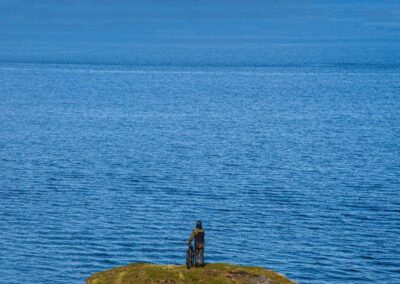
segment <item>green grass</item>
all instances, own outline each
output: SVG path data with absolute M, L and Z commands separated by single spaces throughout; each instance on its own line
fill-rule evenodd
M 187 269 L 182 265 L 158 265 L 143 263 L 136 263 L 125 266 L 116 268 L 102 272 L 95 273 L 85 281 L 88 284 L 150 284 L 156 283 L 181 284 L 201 283 L 208 284 L 228 284 L 232 283 L 239 284 L 270 284 L 274 283 L 279 284 L 294 283 L 280 274 L 263 268 L 255 267 L 249 267 L 220 263 L 207 264 L 205 267 Z

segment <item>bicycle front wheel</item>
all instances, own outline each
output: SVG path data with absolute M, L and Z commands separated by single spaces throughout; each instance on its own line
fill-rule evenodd
M 190 269 L 193 264 L 193 257 L 192 252 L 189 248 L 186 253 L 186 265 L 187 269 Z

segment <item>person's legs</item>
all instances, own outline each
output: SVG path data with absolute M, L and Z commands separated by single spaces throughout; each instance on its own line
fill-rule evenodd
M 204 265 L 204 248 L 203 248 L 202 249 L 201 248 L 199 252 L 200 256 L 200 265 Z
M 195 263 L 193 264 L 197 265 L 198 263 L 198 261 L 200 250 L 201 249 L 195 248 Z

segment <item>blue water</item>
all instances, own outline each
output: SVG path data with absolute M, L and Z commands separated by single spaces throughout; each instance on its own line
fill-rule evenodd
M 160 263 L 184 263 L 185 242 L 197 218 L 203 220 L 206 231 L 206 261 L 262 266 L 278 271 L 301 283 L 400 283 L 400 3 L 396 1 L 250 1 L 244 5 L 238 1 L 145 1 L 3 1 L 0 7 L 0 283 L 82 283 L 91 273 L 137 261 Z
M 0 106 L 1 136 L 0 206 L 1 274 L 2 283 L 79 283 L 93 272 L 136 261 L 163 263 L 179 263 L 183 261 L 185 246 L 182 240 L 187 237 L 196 219 L 202 219 L 207 230 L 207 262 L 231 262 L 262 266 L 277 270 L 303 283 L 383 282 L 394 283 L 399 282 L 400 134 L 400 74 L 399 70 L 310 68 L 134 68 L 76 66 L 14 65 L 0 68 L 2 102 Z

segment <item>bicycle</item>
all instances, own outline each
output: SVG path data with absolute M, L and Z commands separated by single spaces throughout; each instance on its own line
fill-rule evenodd
M 186 265 L 187 269 L 189 269 L 193 266 L 195 265 L 195 252 L 193 246 L 191 242 L 187 242 L 188 246 L 186 253 Z

